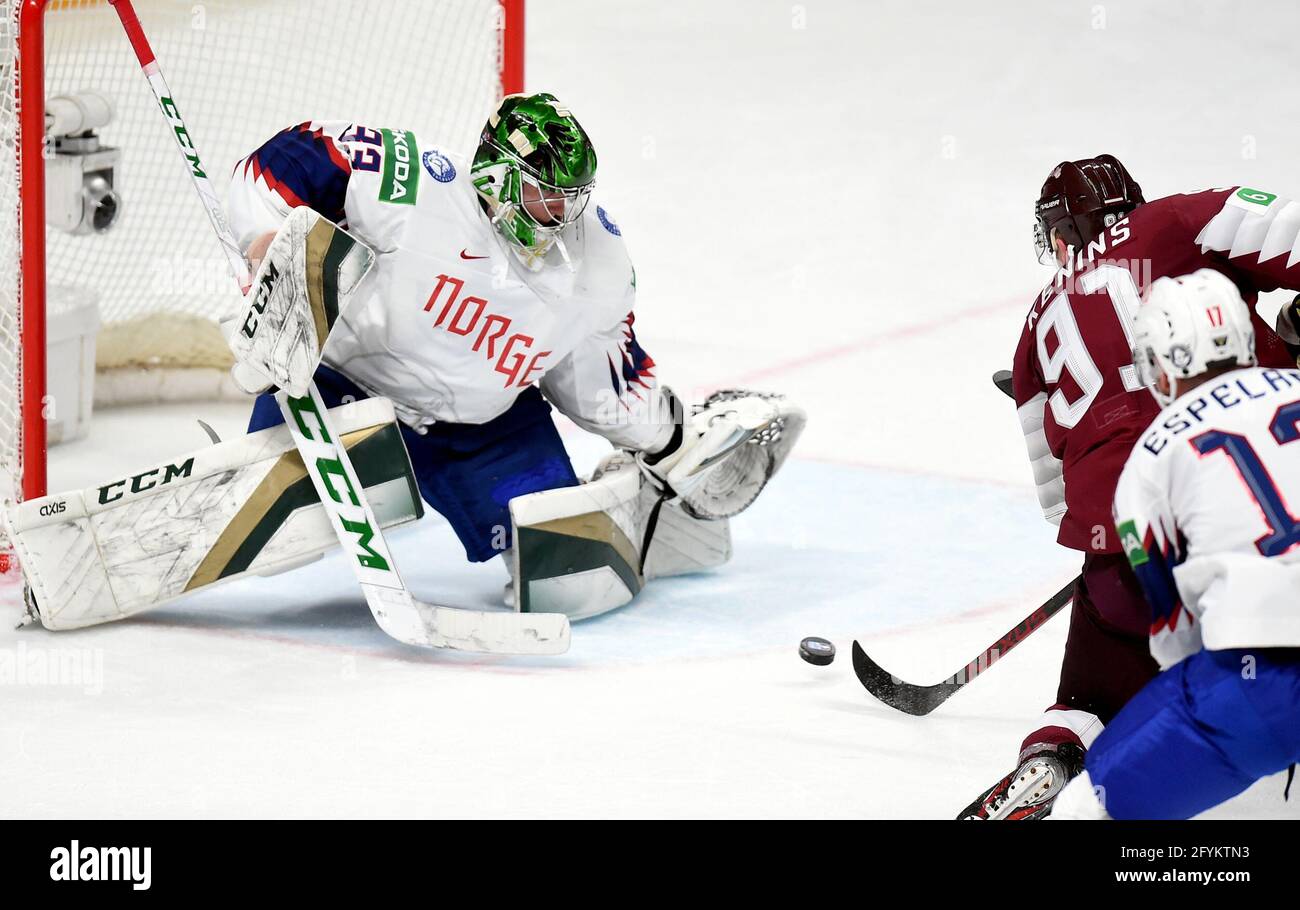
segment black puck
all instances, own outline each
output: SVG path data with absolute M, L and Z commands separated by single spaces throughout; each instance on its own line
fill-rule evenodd
M 833 662 L 835 654 L 835 646 L 828 640 L 818 637 L 806 637 L 799 644 L 799 654 L 802 659 L 811 664 L 822 666 L 828 665 Z

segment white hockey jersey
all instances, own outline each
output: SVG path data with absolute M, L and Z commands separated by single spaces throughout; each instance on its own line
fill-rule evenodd
M 1122 545 L 1152 606 L 1151 652 L 1164 668 L 1201 649 L 1300 646 L 1300 515 L 1300 391 L 1300 371 L 1253 368 L 1233 371 L 1183 394 L 1157 416 L 1135 446 L 1120 477 L 1114 502 L 1114 517 Z
M 670 414 L 660 405 L 651 358 L 639 347 L 632 327 L 635 277 L 618 225 L 595 200 L 561 238 L 568 261 L 553 247 L 539 270 L 524 268 L 481 210 L 465 162 L 402 130 L 369 128 L 354 123 L 310 121 L 278 133 L 235 167 L 228 204 L 231 226 L 244 249 L 264 233 L 276 230 L 293 207 L 306 204 L 355 234 L 377 252 L 376 266 L 329 336 L 322 360 L 370 393 L 391 399 L 401 421 L 418 428 L 436 421 L 482 424 L 505 412 L 524 388 L 536 383 L 555 406 L 581 426 L 628 448 L 654 451 L 671 438 Z

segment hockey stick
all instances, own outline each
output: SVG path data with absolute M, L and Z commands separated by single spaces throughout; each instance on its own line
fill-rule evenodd
M 393 638 L 415 646 L 498 653 L 541 654 L 563 653 L 569 647 L 569 619 L 563 614 L 527 614 L 462 610 L 416 601 L 400 578 L 385 539 L 346 450 L 329 423 L 326 408 L 313 381 L 305 397 L 292 398 L 282 391 L 275 396 L 344 553 L 352 555 L 351 563 L 370 610 L 381 629 Z M 190 171 L 192 181 L 243 294 L 247 294 L 253 280 L 250 267 L 235 239 L 130 0 L 110 0 L 125 30 L 142 69 Z
M 886 671 L 868 655 L 857 641 L 853 641 L 852 658 L 855 674 L 867 691 L 884 703 L 907 714 L 922 716 L 929 713 L 986 670 L 1072 600 L 1074 587 L 1080 578 L 1076 577 L 959 671 L 940 683 L 923 686 L 902 681 Z M 994 385 L 1011 397 L 1011 371 L 1001 370 L 993 374 Z
M 1000 370 L 993 373 L 992 380 L 996 387 L 1006 395 L 1014 400 L 1014 395 L 1012 387 L 1012 379 L 1013 373 L 1009 370 Z
M 975 679 L 1071 601 L 1077 579 L 1073 579 L 1048 600 L 991 645 L 953 676 L 937 684 L 925 686 L 905 682 L 891 675 L 868 655 L 857 641 L 853 641 L 852 658 L 855 673 L 862 684 L 872 695 L 889 706 L 908 714 L 920 717 L 931 712 L 967 684 Z

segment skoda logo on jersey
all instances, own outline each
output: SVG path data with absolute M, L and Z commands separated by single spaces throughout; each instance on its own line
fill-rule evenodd
M 1130 563 L 1135 569 L 1150 561 L 1146 551 L 1141 538 L 1137 532 L 1136 525 L 1133 520 L 1127 520 L 1117 525 L 1117 530 L 1120 536 L 1121 545 Z
M 616 236 L 621 236 L 621 232 L 618 226 L 601 206 L 598 205 L 596 209 L 598 219 L 603 226 L 612 234 Z
M 423 153 L 422 160 L 425 168 L 436 181 L 443 183 L 450 183 L 456 176 L 456 170 L 452 162 L 443 154 L 435 150 L 430 150 Z

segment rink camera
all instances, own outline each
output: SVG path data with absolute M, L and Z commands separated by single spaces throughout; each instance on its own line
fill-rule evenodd
M 114 187 L 114 171 L 120 160 L 120 149 L 102 145 L 96 131 L 108 125 L 114 118 L 113 104 L 107 96 L 95 91 L 83 91 L 47 100 L 45 118 L 46 152 L 46 220 L 49 225 L 74 235 L 101 233 L 113 227 L 121 213 L 121 199 Z

